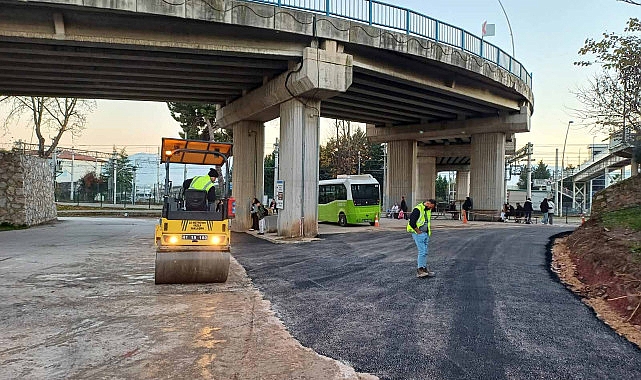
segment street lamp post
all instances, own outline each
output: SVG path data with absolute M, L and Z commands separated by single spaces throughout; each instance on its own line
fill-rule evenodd
M 132 205 L 134 205 L 136 200 L 135 198 L 136 194 L 136 173 L 137 167 L 135 164 L 132 168 L 132 174 L 133 172 L 132 179 Z
M 560 189 L 560 193 L 559 197 L 560 201 L 557 203 L 559 210 L 559 216 L 563 216 L 562 206 L 563 198 L 563 192 L 564 170 L 564 158 L 567 141 L 570 126 L 573 122 L 574 121 L 570 120 L 567 125 L 566 132 L 563 149 L 561 165 L 561 170 Z

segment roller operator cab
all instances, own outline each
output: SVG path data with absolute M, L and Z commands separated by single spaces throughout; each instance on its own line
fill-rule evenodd
M 232 144 L 203 141 L 163 138 L 161 159 L 165 166 L 165 188 L 162 215 L 155 229 L 156 258 L 155 267 L 155 284 L 162 284 L 225 282 L 228 276 L 231 244 L 230 222 L 235 216 L 235 200 L 228 196 L 229 172 L 228 160 L 232 153 Z M 203 165 L 202 175 L 206 175 L 210 166 L 225 166 L 225 184 L 222 197 L 213 202 L 209 201 L 205 190 L 183 189 L 173 194 L 169 173 L 171 165 L 183 171 L 183 165 L 174 164 L 196 164 Z

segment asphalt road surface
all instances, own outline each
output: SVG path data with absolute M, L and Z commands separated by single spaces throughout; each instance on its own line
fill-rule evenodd
M 325 234 L 322 240 L 295 244 L 277 244 L 246 234 L 234 234 L 233 256 L 243 265 L 252 281 L 234 261 L 227 284 L 154 286 L 153 281 L 154 252 L 152 242 L 154 219 L 104 218 L 70 218 L 54 224 L 0 234 L 0 378 L 67 379 L 103 378 L 312 379 L 345 378 L 323 375 L 344 373 L 345 369 L 298 346 L 270 316 L 251 282 L 260 289 L 291 333 L 302 345 L 383 379 L 641 379 L 641 351 L 616 334 L 594 316 L 593 312 L 560 284 L 548 269 L 550 236 L 571 230 L 566 226 L 482 224 L 439 226 L 433 233 L 428 261 L 437 277 L 422 279 L 415 278 L 415 247 L 410 235 L 402 230 L 403 220 L 391 228 L 354 227 L 327 229 L 350 233 Z
M 641 351 L 600 322 L 591 310 L 560 284 L 549 270 L 549 241 L 553 235 L 569 231 L 569 227 L 536 225 L 510 226 L 495 224 L 481 228 L 436 229 L 431 238 L 428 262 L 437 277 L 420 279 L 415 277 L 416 249 L 408 233 L 401 231 L 368 231 L 345 234 L 326 235 L 322 241 L 295 245 L 276 245 L 245 235 L 235 237 L 235 256 L 293 335 L 304 345 L 324 355 L 347 362 L 360 372 L 367 372 L 386 379 L 641 379 Z

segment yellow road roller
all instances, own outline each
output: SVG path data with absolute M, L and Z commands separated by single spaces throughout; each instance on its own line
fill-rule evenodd
M 155 263 L 155 284 L 206 283 L 225 282 L 228 276 L 230 259 L 231 237 L 229 226 L 230 222 L 235 216 L 235 200 L 228 196 L 229 182 L 229 169 L 228 160 L 232 153 L 232 144 L 206 141 L 163 138 L 161 159 L 165 166 L 165 185 L 162 215 L 155 229 L 156 258 Z M 213 166 L 225 165 L 225 182 L 222 198 L 213 200 L 205 190 L 188 189 L 178 186 L 180 190 L 172 191 L 173 186 L 170 180 L 170 166 L 178 167 L 182 170 L 183 166 L 174 164 L 193 164 Z M 203 174 L 207 173 L 207 168 L 203 166 Z

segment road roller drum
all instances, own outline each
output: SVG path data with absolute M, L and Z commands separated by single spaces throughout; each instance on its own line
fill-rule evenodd
M 229 252 L 156 252 L 155 277 L 155 284 L 207 283 L 219 283 L 227 280 L 229 270 L 230 256 Z
M 235 200 L 227 195 L 229 180 L 229 166 L 226 162 L 231 155 L 232 144 L 205 141 L 162 138 L 162 160 L 166 166 L 165 187 L 162 215 L 155 229 L 156 256 L 155 265 L 155 284 L 211 283 L 225 282 L 228 278 L 231 244 L 230 219 L 235 218 Z M 169 180 L 169 172 L 170 164 L 194 164 L 214 166 L 225 166 L 226 172 L 222 195 L 219 199 L 214 184 L 217 180 L 218 172 L 216 168 L 205 169 L 203 174 L 184 182 L 180 192 L 176 194 L 171 191 L 174 187 Z

